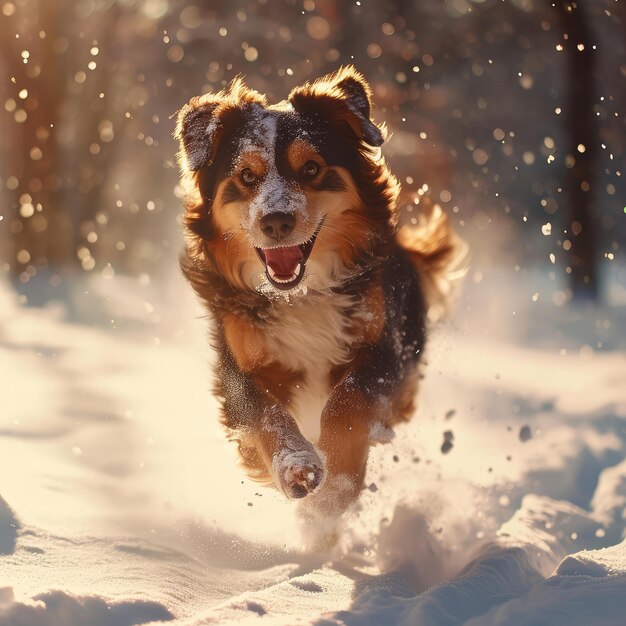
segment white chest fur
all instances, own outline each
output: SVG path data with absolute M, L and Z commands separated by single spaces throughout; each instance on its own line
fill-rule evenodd
M 302 372 L 303 378 L 293 390 L 289 411 L 297 422 L 303 435 L 314 444 L 319 438 L 321 412 L 330 394 L 329 373 L 332 366 L 345 363 L 350 359 L 350 343 L 346 325 L 346 310 L 350 305 L 350 299 L 346 296 L 310 294 L 304 297 L 296 298 L 291 302 L 277 301 L 267 331 L 268 346 L 273 357 L 283 365 L 292 370 Z

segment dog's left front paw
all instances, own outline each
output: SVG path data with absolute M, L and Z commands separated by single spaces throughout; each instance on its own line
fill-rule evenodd
M 322 482 L 324 475 L 323 463 L 315 451 L 311 446 L 312 449 L 294 450 L 284 448 L 274 455 L 273 462 L 273 472 L 279 487 L 288 498 L 297 499 L 302 498 L 316 490 Z

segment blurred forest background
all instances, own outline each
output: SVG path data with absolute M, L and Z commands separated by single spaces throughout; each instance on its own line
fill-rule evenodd
M 175 260 L 181 246 L 179 219 L 181 212 L 172 115 L 193 95 L 218 90 L 238 74 L 274 101 L 283 99 L 294 86 L 351 62 L 367 76 L 374 93 L 376 122 L 386 121 L 393 134 L 384 151 L 405 190 L 402 219 L 411 220 L 423 204 L 441 203 L 472 245 L 475 260 L 512 271 L 542 266 L 566 286 L 560 294 L 560 305 L 574 297 L 602 298 L 602 275 L 619 261 L 626 233 L 625 130 L 626 12 L 622 0 L 359 0 L 0 0 L 0 267 L 28 304 L 40 305 L 56 297 L 69 302 L 87 276 L 150 276 L 177 271 Z

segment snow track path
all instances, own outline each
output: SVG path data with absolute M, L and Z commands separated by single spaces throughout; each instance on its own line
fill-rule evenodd
M 394 444 L 373 448 L 368 467 L 367 488 L 338 530 L 340 542 L 329 552 L 306 552 L 295 506 L 274 492 L 244 479 L 217 422 L 217 405 L 211 396 L 204 324 L 182 286 L 174 290 L 175 309 L 164 305 L 154 289 L 117 279 L 114 296 L 99 285 L 104 324 L 65 323 L 62 311 L 21 308 L 9 286 L 0 284 L 0 626 L 118 626 L 167 623 L 188 626 L 235 624 L 381 626 L 385 625 L 464 626 L 623 626 L 626 622 L 626 394 L 623 383 L 625 353 L 567 349 L 564 354 L 538 340 L 531 346 L 447 328 L 433 336 L 416 419 L 399 429 Z M 618 348 L 626 325 L 618 319 L 612 321 L 613 344 Z

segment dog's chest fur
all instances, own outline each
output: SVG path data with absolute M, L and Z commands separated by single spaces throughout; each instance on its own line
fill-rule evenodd
M 351 356 L 348 310 L 353 303 L 349 296 L 310 294 L 305 298 L 296 298 L 292 302 L 282 301 L 275 303 L 267 324 L 267 344 L 271 357 L 289 370 L 302 372 L 302 381 L 293 386 L 289 409 L 305 437 L 315 444 L 319 438 L 321 413 L 328 399 L 330 391 L 329 373 L 333 366 L 347 363 Z

